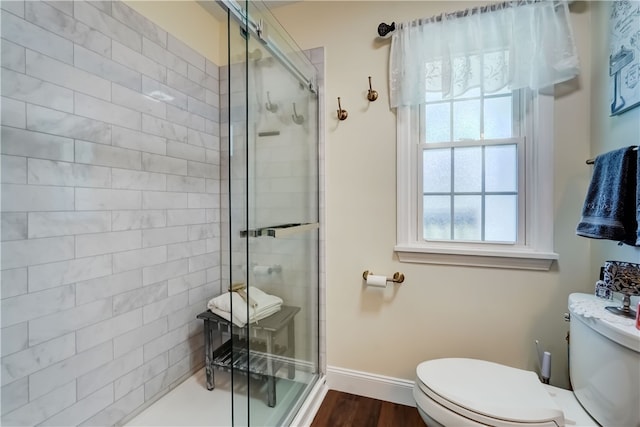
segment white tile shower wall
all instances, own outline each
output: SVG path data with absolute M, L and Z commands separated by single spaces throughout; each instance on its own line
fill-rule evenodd
M 203 365 L 202 325 L 194 316 L 205 309 L 207 300 L 220 292 L 220 229 L 219 74 L 217 66 L 121 2 L 81 2 L 4 1 L 0 3 L 2 44 L 2 219 L 1 362 L 2 386 L 1 425 L 111 425 L 121 423 Z

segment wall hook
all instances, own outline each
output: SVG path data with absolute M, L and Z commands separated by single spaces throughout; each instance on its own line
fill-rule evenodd
M 303 123 L 304 121 L 304 116 L 300 115 L 298 115 L 296 109 L 296 105 L 294 101 L 293 106 L 293 110 L 294 114 L 292 115 L 292 119 L 294 122 L 295 123 L 299 125 Z
M 340 121 L 342 121 L 346 120 L 348 116 L 348 112 L 345 110 L 344 110 L 341 108 L 340 97 L 337 98 L 338 101 L 338 105 L 337 116 Z
M 270 97 L 270 93 L 271 92 L 267 91 L 267 102 L 265 103 L 265 107 L 268 111 L 272 113 L 276 113 L 278 110 L 278 105 L 276 104 L 271 103 Z
M 369 89 L 367 95 L 367 99 L 372 102 L 378 99 L 378 92 L 372 89 L 371 78 L 371 76 L 368 77 L 369 83 Z

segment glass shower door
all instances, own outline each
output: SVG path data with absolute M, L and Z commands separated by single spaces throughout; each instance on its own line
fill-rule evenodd
M 318 309 L 319 265 L 318 146 L 318 99 L 314 89 L 315 70 L 261 2 L 243 2 L 234 19 L 229 20 L 229 139 L 230 285 L 241 294 L 240 303 L 232 307 L 234 317 L 241 317 L 246 326 L 236 328 L 231 340 L 233 359 L 233 425 L 270 426 L 288 424 L 308 394 L 319 374 Z
M 248 151 L 248 109 L 247 96 L 248 54 L 247 18 L 233 13 L 232 4 L 228 10 L 228 86 L 226 90 L 228 97 L 228 177 L 229 189 L 228 194 L 229 236 L 228 260 L 229 290 L 245 288 L 249 285 L 247 281 L 248 251 L 246 232 L 248 228 Z M 242 369 L 240 365 L 249 351 L 246 328 L 234 324 L 228 341 L 231 345 L 230 364 L 231 369 L 232 413 L 232 422 L 234 426 L 249 426 L 249 389 L 251 382 L 246 367 Z M 246 312 L 247 304 L 231 297 L 231 316 L 241 317 L 241 322 L 247 323 L 248 315 L 241 316 L 240 311 Z

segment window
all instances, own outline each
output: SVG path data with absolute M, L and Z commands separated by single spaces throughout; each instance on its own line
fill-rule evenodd
M 429 95 L 427 102 L 420 108 L 420 148 L 422 152 L 421 171 L 421 204 L 419 211 L 423 220 L 418 225 L 423 229 L 420 234 L 425 241 L 443 241 L 513 243 L 522 241 L 523 233 L 520 227 L 524 222 L 522 197 L 525 193 L 523 186 L 525 139 L 521 134 L 519 92 L 503 91 L 497 94 L 488 95 L 475 88 L 452 100 L 442 100 L 440 96 Z
M 552 252 L 553 136 L 552 116 L 553 98 L 524 89 L 487 94 L 477 87 L 451 99 L 443 99 L 440 94 L 427 93 L 425 102 L 417 107 L 398 107 L 398 242 L 395 249 L 401 261 L 547 270 L 558 255 Z
M 397 243 L 395 249 L 400 261 L 437 263 L 547 270 L 558 256 L 553 251 L 553 97 L 541 92 L 579 75 L 579 64 L 567 1 L 506 2 L 436 15 L 399 24 L 393 33 L 389 61 L 390 106 L 397 111 Z M 446 98 L 433 96 L 436 92 L 446 94 Z

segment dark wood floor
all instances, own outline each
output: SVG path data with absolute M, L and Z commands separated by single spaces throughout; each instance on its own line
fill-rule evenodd
M 425 427 L 425 424 L 418 413 L 416 408 L 379 400 L 336 391 L 329 390 L 320 407 L 310 427 Z

